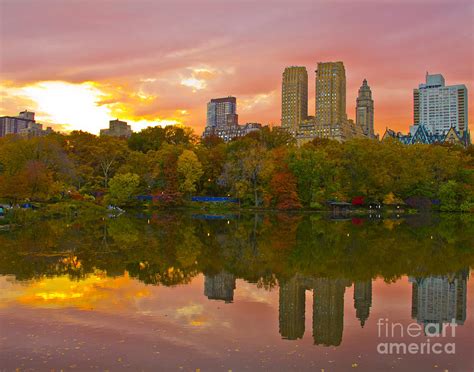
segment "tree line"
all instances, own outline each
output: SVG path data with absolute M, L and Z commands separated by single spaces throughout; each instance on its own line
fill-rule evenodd
M 70 220 L 54 219 L 42 220 L 0 236 L 2 255 L 0 262 L 0 275 L 15 275 L 17 280 L 28 280 L 45 276 L 68 275 L 72 278 L 80 279 L 97 270 L 105 271 L 108 276 L 120 276 L 126 271 L 132 276 L 148 284 L 161 285 L 172 285 L 188 283 L 201 272 L 210 275 L 225 271 L 245 280 L 268 287 L 275 283 L 275 279 L 286 280 L 297 274 L 309 277 L 345 278 L 354 281 L 363 281 L 382 276 L 388 282 L 395 281 L 404 275 L 419 277 L 443 275 L 461 270 L 474 264 L 472 214 L 432 214 L 427 218 L 421 214 L 401 219 L 374 220 L 357 218 L 336 223 L 318 214 L 272 213 L 229 215 L 228 219 L 208 220 L 180 211 L 169 210 L 137 219 L 127 214 L 111 219 L 78 217 Z
M 177 126 L 147 128 L 127 139 L 104 136 L 99 137 L 82 131 L 31 138 L 8 136 L 0 139 L 0 199 L 14 204 L 26 201 L 59 201 L 72 198 L 122 206 L 136 203 L 136 195 L 152 195 L 156 204 L 170 207 L 187 203 L 193 195 L 230 196 L 240 199 L 242 206 L 258 208 L 291 209 L 307 208 L 324 209 L 328 201 L 393 204 L 406 202 L 435 201 L 442 211 L 472 211 L 474 207 L 474 174 L 473 147 L 464 148 L 452 145 L 404 145 L 395 140 L 380 141 L 356 139 L 341 143 L 329 140 L 317 139 L 302 146 L 297 146 L 294 139 L 281 128 L 266 128 L 227 143 L 216 137 L 200 139 L 189 128 Z

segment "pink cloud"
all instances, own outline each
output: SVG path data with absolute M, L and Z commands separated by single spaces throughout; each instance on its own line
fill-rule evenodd
M 18 85 L 43 80 L 64 80 L 70 82 L 93 81 L 115 85 L 126 84 L 131 94 L 143 89 L 157 97 L 148 107 L 140 106 L 136 111 L 141 115 L 159 113 L 163 116 L 182 108 L 189 112 L 187 124 L 201 131 L 205 121 L 205 105 L 211 97 L 233 94 L 242 100 L 276 91 L 268 105 L 256 105 L 254 111 L 240 113 L 242 120 L 279 123 L 281 73 L 286 65 L 305 65 L 308 69 L 310 98 L 314 96 L 314 71 L 318 61 L 343 60 L 347 75 L 347 113 L 352 118 L 358 88 L 364 78 L 368 78 L 375 100 L 376 130 L 381 131 L 388 125 L 400 130 L 406 130 L 412 118 L 412 89 L 422 82 L 426 71 L 444 74 L 448 84 L 463 83 L 472 88 L 473 79 L 474 33 L 471 25 L 474 12 L 474 4 L 470 1 L 315 1 L 247 1 L 231 3 L 215 1 L 128 1 L 100 2 L 89 0 L 66 2 L 55 0 L 38 1 L 30 0 L 19 1 L 5 0 L 1 6 L 0 38 L 3 52 L 0 57 L 1 77 Z M 233 71 L 208 78 L 205 89 L 196 91 L 181 85 L 179 77 L 189 73 L 189 67 L 203 65 L 221 71 Z M 145 85 L 142 79 L 157 79 Z M 309 112 L 315 110 L 311 102 Z

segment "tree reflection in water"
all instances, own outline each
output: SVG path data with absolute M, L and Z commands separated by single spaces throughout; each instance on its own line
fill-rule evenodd
M 393 282 L 405 275 L 409 276 L 413 286 L 412 317 L 421 323 L 429 321 L 445 322 L 453 317 L 461 325 L 466 317 L 466 283 L 470 266 L 474 263 L 473 217 L 463 215 L 434 215 L 409 217 L 402 220 L 363 220 L 332 221 L 321 214 L 268 214 L 211 216 L 180 213 L 158 213 L 142 218 L 123 215 L 114 219 L 94 221 L 80 220 L 51 220 L 38 222 L 31 226 L 0 233 L 0 275 L 14 275 L 17 281 L 67 275 L 72 279 L 80 281 L 89 274 L 99 271 L 110 277 L 121 276 L 124 272 L 146 284 L 170 286 L 187 284 L 200 273 L 205 274 L 204 295 L 211 299 L 232 302 L 237 278 L 241 278 L 260 287 L 271 289 L 279 283 L 279 327 L 282 338 L 295 339 L 302 338 L 305 331 L 305 290 L 313 291 L 313 341 L 317 345 L 338 346 L 342 339 L 345 289 L 354 283 L 354 307 L 362 328 L 370 315 L 372 300 L 372 280 L 381 276 L 386 282 Z M 448 301 L 444 308 L 435 301 Z

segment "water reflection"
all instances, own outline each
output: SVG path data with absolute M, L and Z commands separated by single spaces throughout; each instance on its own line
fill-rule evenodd
M 451 323 L 454 319 L 457 325 L 462 325 L 466 319 L 467 289 L 467 282 L 469 271 L 467 268 L 456 273 L 452 273 L 445 275 L 414 278 L 409 278 L 412 283 L 412 318 L 417 320 L 420 324 L 436 324 Z
M 18 303 L 27 306 L 67 306 L 90 310 L 112 305 L 117 312 L 127 308 L 129 299 L 146 298 L 156 286 L 169 287 L 172 294 L 177 286 L 190 286 L 203 274 L 204 278 L 199 289 L 200 301 L 221 301 L 228 308 L 241 306 L 235 296 L 244 280 L 253 287 L 277 293 L 277 318 L 273 326 L 274 333 L 289 344 L 305 339 L 305 328 L 311 327 L 312 345 L 324 347 L 342 347 L 347 332 L 344 323 L 349 321 L 344 301 L 346 291 L 352 291 L 351 304 L 357 324 L 357 332 L 362 332 L 370 322 L 377 297 L 372 288 L 381 277 L 387 283 L 397 283 L 407 275 L 412 287 L 411 304 L 404 299 L 401 303 L 415 321 L 421 324 L 444 324 L 454 319 L 458 325 L 464 325 L 468 314 L 467 289 L 470 268 L 474 262 L 473 225 L 470 216 L 439 216 L 411 217 L 404 220 L 367 221 L 362 219 L 335 222 L 318 215 L 297 215 L 261 214 L 246 216 L 220 216 L 173 214 L 162 213 L 138 218 L 123 216 L 112 220 L 88 221 L 42 221 L 30 227 L 0 233 L 0 275 L 12 285 L 20 284 L 24 287 L 20 296 L 9 294 L 2 281 L 3 299 L 15 298 Z M 173 310 L 180 316 L 199 309 L 199 317 L 189 321 L 192 326 L 204 326 L 206 317 L 203 302 L 194 302 Z
M 232 303 L 234 296 L 234 291 L 236 288 L 236 280 L 235 276 L 229 273 L 223 271 L 215 275 L 205 277 L 205 284 L 204 295 L 210 300 L 222 300 L 228 303 Z
M 281 336 L 286 339 L 295 340 L 303 337 L 305 330 L 305 291 L 310 289 L 313 293 L 313 336 L 314 344 L 328 346 L 337 346 L 342 342 L 344 310 L 344 294 L 346 286 L 352 285 L 347 280 L 326 278 L 312 278 L 296 276 L 285 282 L 281 282 L 279 292 L 280 328 L 279 326 Z

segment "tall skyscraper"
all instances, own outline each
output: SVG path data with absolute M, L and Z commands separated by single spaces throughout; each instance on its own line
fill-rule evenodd
M 461 134 L 468 130 L 468 108 L 467 89 L 465 85 L 458 85 L 446 86 L 444 77 L 440 74 L 429 75 L 427 72 L 425 83 L 419 85 L 418 89 L 414 89 L 414 128 L 410 131 L 416 130 L 416 125 L 423 125 L 427 130 L 433 134 L 446 134 L 452 127 Z
M 207 105 L 207 120 L 206 129 L 222 129 L 226 128 L 230 125 L 238 125 L 237 107 L 236 98 L 229 96 L 230 97 L 212 99 Z
M 316 77 L 316 90 L 315 109 L 316 123 L 323 125 L 333 125 L 342 124 L 347 120 L 346 107 L 346 81 L 345 70 L 343 62 L 321 62 L 317 64 Z
M 282 105 L 281 126 L 290 130 L 296 131 L 301 123 L 308 117 L 308 76 L 306 67 L 292 66 L 285 68 L 283 73 L 282 86 Z
M 374 129 L 374 102 L 372 98 L 372 93 L 370 88 L 367 83 L 365 78 L 362 85 L 359 89 L 358 96 L 356 102 L 356 125 L 361 126 L 365 135 L 370 138 L 375 138 Z

